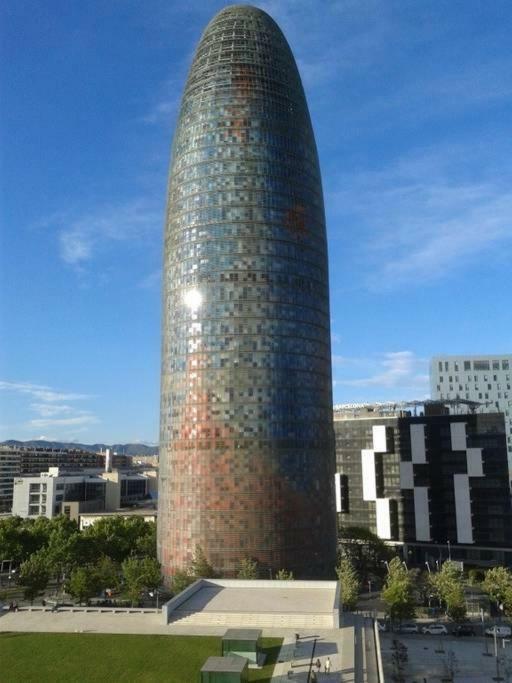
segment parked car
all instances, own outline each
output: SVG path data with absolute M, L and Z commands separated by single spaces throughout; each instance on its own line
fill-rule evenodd
M 448 635 L 448 630 L 444 624 L 437 623 L 433 623 L 423 627 L 422 632 L 423 634 L 436 635 Z
M 406 634 L 409 633 L 419 633 L 419 630 L 417 624 L 411 623 L 403 623 L 398 627 L 397 632 Z
M 454 633 L 457 636 L 475 636 L 476 632 L 475 628 L 470 624 L 460 624 L 455 628 Z
M 495 625 L 484 630 L 487 636 L 493 636 L 496 632 L 496 636 L 501 638 L 510 637 L 512 634 L 512 630 L 510 626 L 504 625 Z

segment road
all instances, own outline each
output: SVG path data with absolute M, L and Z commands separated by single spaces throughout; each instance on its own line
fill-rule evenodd
M 426 680 L 430 683 L 437 683 L 452 670 L 456 675 L 456 683 L 490 683 L 496 674 L 496 659 L 494 655 L 494 644 L 492 639 L 480 637 L 467 637 L 416 635 L 410 634 L 381 633 L 381 647 L 386 679 L 392 680 L 393 669 L 392 658 L 394 652 L 393 641 L 401 642 L 407 649 L 407 660 L 404 664 L 405 683 L 422 683 Z M 506 642 L 504 649 L 500 641 L 498 651 L 500 673 L 506 683 L 512 682 L 512 645 Z

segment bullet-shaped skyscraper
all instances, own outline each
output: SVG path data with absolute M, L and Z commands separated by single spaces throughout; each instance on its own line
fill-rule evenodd
M 327 249 L 321 180 L 315 142 L 303 88 L 293 55 L 279 27 L 264 11 L 242 4 L 222 9 L 207 26 L 196 52 L 185 88 L 172 151 L 165 233 L 158 538 L 159 557 L 167 577 L 188 565 L 198 545 L 216 570 L 227 576 L 236 574 L 241 559 L 255 559 L 266 576 L 282 567 L 300 577 L 332 576 L 335 560 L 334 463 Z

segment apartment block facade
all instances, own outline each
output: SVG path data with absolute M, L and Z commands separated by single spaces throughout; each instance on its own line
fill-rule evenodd
M 418 562 L 435 556 L 443 547 L 453 558 L 477 564 L 496 559 L 512 564 L 512 512 L 509 492 L 505 424 L 501 413 L 462 415 L 443 414 L 412 416 L 404 412 L 393 415 L 335 416 L 337 472 L 335 476 L 336 502 L 339 525 L 367 527 L 387 542 L 405 546 Z

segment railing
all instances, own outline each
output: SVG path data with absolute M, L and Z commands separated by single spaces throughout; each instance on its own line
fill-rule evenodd
M 41 612 L 64 613 L 70 612 L 93 613 L 115 613 L 124 614 L 128 613 L 133 614 L 161 613 L 161 609 L 151 608 L 112 607 L 84 606 L 74 606 L 70 607 L 58 606 L 18 606 L 16 611 L 21 612 Z

